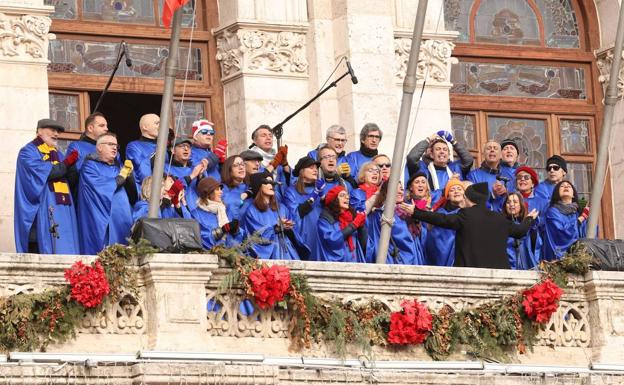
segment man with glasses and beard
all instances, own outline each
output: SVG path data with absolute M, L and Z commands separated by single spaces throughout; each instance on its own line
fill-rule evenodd
M 321 145 L 317 153 L 318 159 L 320 163 L 319 172 L 319 178 L 323 178 L 325 181 L 325 187 L 321 195 L 324 196 L 329 190 L 337 185 L 340 185 L 344 187 L 348 193 L 353 189 L 351 182 L 343 178 L 338 171 L 337 161 L 338 157 L 334 149 L 327 145 Z M 348 177 L 352 179 L 354 178 Z
M 565 159 L 558 155 L 554 155 L 547 159 L 546 166 L 547 176 L 545 180 L 536 187 L 534 192 L 535 196 L 545 199 L 546 201 L 550 201 L 554 190 L 555 185 L 563 180 L 567 174 L 567 163 Z

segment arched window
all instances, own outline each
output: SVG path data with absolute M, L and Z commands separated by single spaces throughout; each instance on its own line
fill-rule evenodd
M 599 75 L 593 51 L 599 47 L 596 11 L 592 0 L 444 0 L 445 29 L 460 32 L 454 54 L 460 60 L 452 68 L 451 81 L 453 85 L 451 92 L 452 126 L 456 134 L 472 151 L 477 161 L 481 162 L 481 147 L 489 139 L 514 139 L 520 146 L 520 161 L 535 168 L 544 176 L 545 161 L 552 154 L 562 154 L 568 161 L 568 178 L 574 182 L 583 198 L 589 201 L 597 141 L 597 129 L 600 123 L 602 107 L 602 90 L 597 80 Z M 604 203 L 602 228 L 607 235 L 613 234 L 611 205 Z M 609 194 L 603 201 L 610 202 Z

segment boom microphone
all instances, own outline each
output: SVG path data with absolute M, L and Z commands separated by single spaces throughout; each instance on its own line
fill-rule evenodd
M 124 41 L 122 41 L 122 47 L 125 58 L 126 65 L 127 67 L 131 67 L 132 65 L 132 61 L 128 53 L 128 47 L 126 42 Z
M 346 64 L 353 84 L 357 84 L 358 82 L 358 80 L 354 73 L 353 69 L 349 61 L 350 60 L 346 60 Z

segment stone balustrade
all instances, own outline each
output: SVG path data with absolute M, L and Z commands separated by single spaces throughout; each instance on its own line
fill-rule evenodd
M 108 305 L 101 314 L 85 316 L 76 339 L 47 349 L 51 353 L 81 352 L 96 353 L 176 352 L 207 353 L 254 353 L 262 359 L 246 364 L 234 360 L 212 364 L 202 368 L 200 363 L 152 362 L 139 359 L 115 365 L 115 370 L 99 372 L 103 367 L 91 368 L 93 376 L 117 376 L 113 383 L 160 383 L 180 381 L 180 376 L 197 383 L 332 383 L 328 378 L 338 382 L 370 383 L 372 375 L 379 383 L 448 383 L 433 372 L 427 372 L 428 381 L 416 382 L 400 370 L 364 374 L 363 367 L 324 368 L 323 374 L 291 364 L 317 358 L 337 358 L 330 346 L 318 345 L 303 351 L 289 351 L 288 327 L 289 315 L 283 310 L 256 311 L 251 317 L 240 313 L 239 304 L 243 298 L 242 290 L 228 295 L 219 294 L 217 288 L 230 269 L 220 264 L 216 256 L 205 254 L 156 254 L 139 261 L 141 296 L 134 299 L 129 293 L 117 303 Z M 278 260 L 295 272 L 305 274 L 313 291 L 319 296 L 362 303 L 372 298 L 376 298 L 395 311 L 403 298 L 417 298 L 437 310 L 446 304 L 459 311 L 515 292 L 537 282 L 537 272 L 443 267 L 323 263 Z M 533 351 L 523 355 L 512 353 L 511 358 L 514 364 L 569 366 L 588 369 L 593 364 L 624 364 L 624 273 L 593 271 L 584 276 L 571 279 L 557 312 L 541 334 Z M 78 257 L 88 261 L 94 257 L 33 255 L 0 253 L 0 294 L 7 295 L 39 291 L 46 287 L 64 284 L 63 273 Z M 363 358 L 370 367 L 371 361 L 430 361 L 422 346 L 409 349 L 374 348 L 371 356 Z M 40 367 L 9 363 L 0 365 L 0 381 L 3 373 L 10 377 L 57 378 Z M 464 373 L 459 369 L 454 371 L 461 383 L 491 383 L 484 376 L 497 374 L 481 372 Z M 464 362 L 475 359 L 464 352 L 458 352 L 449 359 Z M 363 359 L 357 347 L 351 347 L 347 354 L 349 359 Z M 602 383 L 581 381 L 576 374 L 562 383 Z M 220 304 L 218 311 L 206 311 L 208 301 Z M 617 383 L 624 380 L 624 370 L 620 376 L 609 377 Z M 71 365 L 76 373 L 86 373 L 80 365 Z M 333 370 L 341 374 L 325 378 Z M 286 359 L 289 364 L 280 363 L 275 358 Z M 171 365 L 184 368 L 175 373 Z M 598 378 L 590 373 L 585 380 Z M 135 380 L 120 380 L 130 375 Z M 511 383 L 518 383 L 505 377 Z

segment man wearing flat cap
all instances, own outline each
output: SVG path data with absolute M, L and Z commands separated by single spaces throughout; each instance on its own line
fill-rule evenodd
M 79 154 L 73 150 L 66 158 L 57 148 L 58 135 L 64 131 L 64 127 L 53 119 L 40 119 L 37 125 L 37 137 L 20 149 L 17 160 L 14 201 L 14 227 L 17 252 L 30 252 L 44 254 L 79 254 L 78 230 L 74 203 L 71 195 L 69 179 L 75 180 L 75 164 Z

